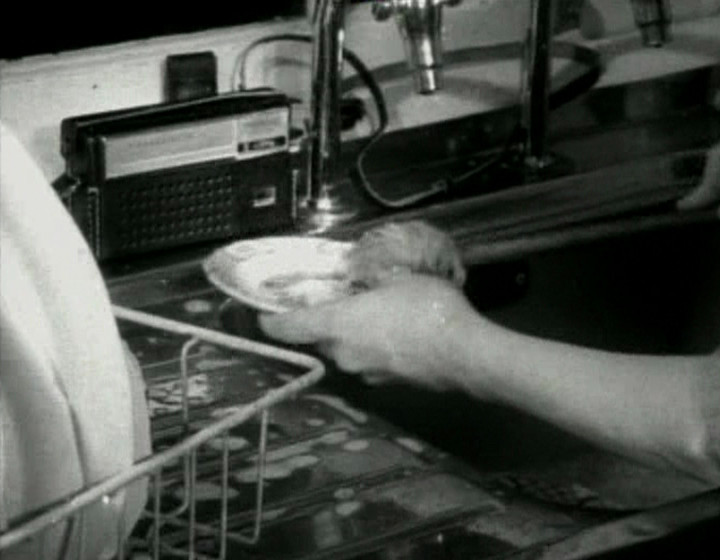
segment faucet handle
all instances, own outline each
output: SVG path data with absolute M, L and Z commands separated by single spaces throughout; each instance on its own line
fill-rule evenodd
M 441 88 L 442 44 L 442 9 L 444 5 L 453 6 L 459 4 L 462 0 L 376 0 L 372 6 L 372 11 L 376 20 L 384 21 L 394 14 L 403 41 L 409 66 L 413 73 L 417 93 L 430 94 Z

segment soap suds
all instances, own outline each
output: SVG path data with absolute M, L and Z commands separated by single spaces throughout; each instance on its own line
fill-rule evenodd
M 199 314 L 208 313 L 212 311 L 213 307 L 209 301 L 205 300 L 196 299 L 185 302 L 183 306 L 186 312 L 190 314 Z
M 346 501 L 352 499 L 355 495 L 354 489 L 346 487 L 344 487 L 336 490 L 333 494 L 334 498 L 340 501 Z
M 282 516 L 287 510 L 287 508 L 278 508 L 270 510 L 263 510 L 262 517 L 263 521 L 272 521 Z
M 213 418 L 218 419 L 234 414 L 243 410 L 243 407 L 237 406 L 231 406 L 227 407 L 217 408 L 210 412 L 210 416 Z
M 227 442 L 228 450 L 232 452 L 241 450 L 249 446 L 249 441 L 241 437 L 227 436 Z M 221 452 L 223 449 L 223 438 L 219 437 L 220 438 L 213 438 L 207 442 L 207 446 L 217 451 Z
M 290 477 L 297 470 L 311 467 L 320 462 L 320 458 L 312 452 L 314 447 L 320 445 L 339 445 L 346 442 L 349 436 L 347 431 L 342 430 L 327 433 L 307 441 L 299 442 L 266 452 L 264 478 L 268 480 L 276 480 Z M 252 466 L 236 471 L 233 476 L 239 483 L 253 483 L 257 481 L 257 465 Z M 254 455 L 251 459 L 255 464 L 258 460 L 258 456 Z
M 329 406 L 348 417 L 356 423 L 365 424 L 368 420 L 368 415 L 365 413 L 350 406 L 341 398 L 329 395 L 309 394 L 304 397 L 305 399 L 320 402 Z
M 424 445 L 416 439 L 405 437 L 398 437 L 394 439 L 398 444 L 415 453 L 419 454 L 424 451 Z
M 177 413 L 182 410 L 183 393 L 182 382 L 178 379 L 173 379 L 169 381 L 157 383 L 148 387 L 147 391 L 149 412 L 151 417 L 158 415 Z M 188 377 L 188 405 L 200 405 L 213 403 L 214 398 L 209 387 L 206 373 Z
M 234 366 L 235 366 L 241 363 L 238 359 L 226 359 L 210 358 L 206 358 L 197 361 L 194 366 L 197 371 L 207 371 Z
M 346 451 L 355 452 L 361 452 L 367 450 L 369 446 L 369 441 L 363 439 L 350 441 L 344 444 L 343 447 Z
M 302 455 L 290 458 L 287 460 L 290 465 L 295 468 L 306 468 L 314 465 L 319 462 L 319 458 L 314 455 Z
M 320 459 L 313 455 L 300 455 L 291 457 L 278 461 L 267 462 L 264 469 L 263 476 L 264 480 L 279 480 L 289 478 L 297 470 L 310 467 L 318 463 Z M 253 483 L 257 481 L 258 473 L 257 465 L 238 471 L 234 474 L 234 479 L 241 483 Z
M 358 501 L 347 501 L 339 504 L 335 506 L 335 511 L 339 516 L 344 517 L 348 517 L 352 515 L 358 511 L 362 508 L 362 503 Z

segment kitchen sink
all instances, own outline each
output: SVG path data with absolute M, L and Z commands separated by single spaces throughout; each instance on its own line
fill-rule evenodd
M 411 525 L 420 541 L 450 548 L 461 541 L 479 557 L 488 557 L 491 544 L 524 557 L 584 557 L 677 533 L 679 529 L 697 530 L 678 544 L 680 551 L 690 539 L 712 542 L 717 526 L 705 527 L 719 512 L 718 492 L 689 477 L 644 466 L 596 447 L 556 427 L 513 408 L 470 398 L 462 393 L 441 394 L 402 384 L 370 387 L 328 365 L 328 373 L 298 406 L 277 414 L 298 431 L 283 432 L 274 423 L 275 437 L 286 437 L 290 449 L 345 431 L 357 434 L 351 445 L 325 451 L 339 454 L 348 473 L 325 479 L 332 462 L 318 462 L 299 474 L 282 499 L 295 504 L 335 504 L 336 486 L 384 488 L 393 481 L 423 479 L 445 472 L 470 484 L 482 507 L 435 519 L 432 525 Z M 522 252 L 522 256 L 485 259 L 478 230 L 469 230 L 470 216 L 465 215 L 460 228 L 452 230 L 465 256 L 469 274 L 464 293 L 475 308 L 494 322 L 527 334 L 613 351 L 660 354 L 707 353 L 720 344 L 720 223 L 716 218 L 556 247 Z M 275 344 L 258 329 L 256 312 L 212 289 L 195 261 L 116 281 L 111 287 L 114 303 Z M 141 332 L 126 338 L 133 346 L 165 363 L 166 348 L 175 352 L 177 340 L 150 340 Z M 402 457 L 402 467 L 388 467 L 352 454 L 372 440 L 392 449 L 387 465 Z M 292 510 L 276 524 L 294 532 L 296 513 Z M 402 538 L 383 533 L 382 545 L 409 546 Z M 244 364 L 239 372 L 275 379 L 274 371 L 261 372 Z M 317 410 L 331 411 L 332 424 L 325 425 Z M 439 503 L 448 507 L 448 495 L 441 493 Z M 437 556 L 409 553 L 402 558 Z M 301 528 L 296 542 L 305 542 Z M 433 496 L 433 486 L 422 486 Z M 460 553 L 446 558 L 469 557 Z M 250 382 L 248 392 L 258 389 Z
M 713 222 L 626 236 L 528 255 L 521 260 L 471 265 L 465 291 L 470 301 L 482 313 L 495 322 L 524 333 L 580 345 L 621 352 L 659 354 L 710 353 L 720 341 L 720 223 Z M 556 427 L 520 411 L 504 406 L 475 400 L 463 394 L 441 394 L 405 385 L 365 386 L 354 376 L 331 371 L 323 382 L 326 389 L 469 464 L 480 477 L 509 484 L 522 479 L 524 490 L 551 501 L 565 489 L 579 489 L 595 496 L 609 509 L 632 510 L 663 504 L 707 489 L 702 484 L 675 473 L 659 472 L 605 452 Z M 222 313 L 223 326 L 234 333 L 264 339 L 253 322 L 252 311 L 231 303 Z
M 467 296 L 476 308 L 493 321 L 526 334 L 612 351 L 647 354 L 686 354 L 709 353 L 720 344 L 720 223 L 715 222 L 621 237 L 531 255 L 521 261 L 471 266 L 465 289 Z M 475 401 L 463 395 L 442 396 L 404 387 L 358 390 L 363 405 L 470 462 L 477 470 L 504 471 L 568 459 L 579 454 L 597 451 L 575 437 L 519 411 L 488 403 Z

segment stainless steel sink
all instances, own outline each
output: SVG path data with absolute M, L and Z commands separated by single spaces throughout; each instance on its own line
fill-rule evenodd
M 484 193 L 481 183 L 467 196 L 390 216 L 374 211 L 359 214 L 358 222 L 337 233 L 339 237 L 353 237 L 366 228 L 389 219 L 426 219 L 455 236 L 470 266 L 465 294 L 478 311 L 496 322 L 524 333 L 613 351 L 664 354 L 708 352 L 720 344 L 720 223 L 714 213 L 683 217 L 672 210 L 672 202 L 691 185 L 683 181 L 698 174 L 701 166 L 685 169 L 686 150 L 697 150 L 717 141 L 720 124 L 717 112 L 706 109 L 705 92 L 718 73 L 716 68 L 671 80 L 669 87 L 643 84 L 588 96 L 592 103 L 566 105 L 557 116 L 556 149 L 577 162 L 577 174 L 542 185 L 530 185 L 496 195 Z M 520 494 L 549 503 L 545 511 L 534 503 L 516 519 L 540 518 L 565 499 L 585 508 L 575 521 L 625 520 L 628 510 L 661 504 L 703 491 L 703 486 L 672 473 L 660 473 L 615 456 L 519 410 L 472 399 L 462 394 L 439 394 L 403 385 L 369 387 L 331 367 L 319 390 L 343 397 L 355 408 L 366 411 L 466 462 L 481 483 L 508 490 L 506 504 L 510 512 L 523 501 L 513 499 Z M 465 123 L 439 123 L 436 128 L 388 137 L 369 168 L 387 186 L 397 174 L 400 187 L 417 184 L 413 172 L 423 177 L 446 176 L 446 160 L 459 159 L 500 144 L 511 116 L 504 113 Z M 156 300 L 211 293 L 197 262 L 183 255 L 181 264 L 153 274 L 115 282 L 113 292 L 115 302 L 135 306 L 151 305 Z M 693 513 L 684 507 L 656 518 L 641 517 L 624 529 L 621 542 L 635 542 L 718 514 L 717 491 L 710 508 L 702 501 Z M 210 327 L 267 342 L 257 325 L 255 312 L 237 303 L 226 302 Z M 666 117 L 666 104 L 657 102 L 668 92 L 681 101 L 697 94 L 689 109 Z M 616 538 L 619 532 L 611 526 L 608 533 L 587 534 L 593 543 Z M 414 161 L 438 162 L 440 171 L 412 165 Z M 648 91 L 654 92 L 652 112 L 644 104 Z M 595 493 L 596 501 L 582 501 L 587 492 Z M 599 119 L 609 110 L 612 120 Z M 662 153 L 660 159 L 639 159 Z M 621 499 L 635 494 L 636 502 Z M 150 267 L 161 265 L 154 256 Z M 608 167 L 625 161 L 629 166 Z M 630 184 L 618 189 L 620 180 Z M 399 433 L 387 425 L 387 433 Z
M 612 240 L 581 245 L 571 249 L 544 252 L 527 258 L 527 291 L 517 302 L 486 311 L 491 318 L 510 327 L 532 334 L 609 350 L 639 353 L 686 353 L 709 352 L 720 344 L 720 234 L 720 221 L 706 224 L 673 228 L 640 235 L 621 236 Z M 481 281 L 482 269 L 472 269 L 467 294 L 481 308 L 489 304 L 478 291 L 476 283 Z
M 494 302 L 492 293 L 487 292 L 485 275 L 493 276 L 493 266 L 471 268 L 466 288 L 468 296 L 478 309 L 494 321 L 527 334 L 611 351 L 647 354 L 689 354 L 710 352 L 720 344 L 720 221 L 644 234 L 637 234 L 532 255 L 516 266 L 522 286 L 514 301 L 507 301 L 510 288 L 505 290 L 506 301 Z M 476 425 L 483 433 L 488 423 L 494 428 L 483 444 L 476 443 L 465 452 L 460 444 L 456 450 L 481 467 L 492 462 L 502 469 L 523 462 L 557 461 L 559 456 L 589 451 L 574 438 L 516 412 L 477 405 Z
M 465 294 L 480 312 L 502 325 L 537 336 L 619 352 L 674 354 L 709 352 L 720 343 L 720 222 L 714 222 L 627 236 L 529 255 L 521 260 L 471 266 Z M 637 504 L 659 505 L 703 490 L 704 486 L 673 473 L 661 473 L 629 462 L 594 447 L 572 435 L 520 411 L 487 402 L 479 402 L 461 394 L 443 395 L 402 385 L 368 388 L 354 377 L 337 372 L 325 379 L 326 389 L 340 395 L 362 408 L 464 460 L 481 476 L 491 481 L 522 477 L 529 492 L 537 494 L 550 486 L 560 491 L 580 487 L 590 489 L 610 509 L 634 509 L 632 499 L 622 504 L 622 493 L 639 491 Z M 223 314 L 223 325 L 231 331 L 262 338 L 253 323 L 252 313 L 236 305 L 229 305 Z M 639 489 L 633 480 L 650 484 Z

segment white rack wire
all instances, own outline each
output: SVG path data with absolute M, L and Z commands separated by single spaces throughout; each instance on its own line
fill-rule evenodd
M 29 540 L 35 541 L 39 551 L 45 550 L 44 534 L 48 529 L 68 520 L 78 529 L 78 550 L 84 550 L 84 512 L 88 507 L 120 492 L 136 481 L 149 478 L 151 498 L 143 516 L 151 521 L 147 552 L 151 558 L 170 557 L 209 560 L 223 560 L 227 554 L 228 524 L 229 430 L 255 417 L 261 417 L 257 456 L 257 478 L 252 531 L 245 535 L 233 534 L 233 541 L 255 546 L 261 538 L 263 514 L 263 493 L 269 410 L 272 406 L 292 398 L 304 389 L 319 381 L 325 373 L 324 364 L 314 357 L 115 305 L 113 309 L 116 318 L 189 338 L 180 351 L 180 377 L 182 392 L 182 421 L 186 436 L 180 441 L 137 462 L 129 469 L 80 491 L 62 501 L 50 504 L 0 533 L 0 553 Z M 228 350 L 252 354 L 301 368 L 308 371 L 278 388 L 270 389 L 254 401 L 240 406 L 231 414 L 215 420 L 194 433 L 190 432 L 188 358 L 193 347 L 200 342 L 211 344 Z M 219 524 L 197 523 L 196 515 L 197 453 L 202 445 L 219 438 L 221 442 L 221 484 Z M 180 505 L 171 511 L 162 511 L 163 468 L 183 464 L 183 498 Z M 163 543 L 161 529 L 165 526 L 185 527 L 187 531 L 187 548 Z M 194 550 L 197 536 L 212 536 L 218 545 L 217 555 L 209 556 Z M 126 558 L 125 528 L 120 514 L 117 529 L 118 539 L 115 558 Z

